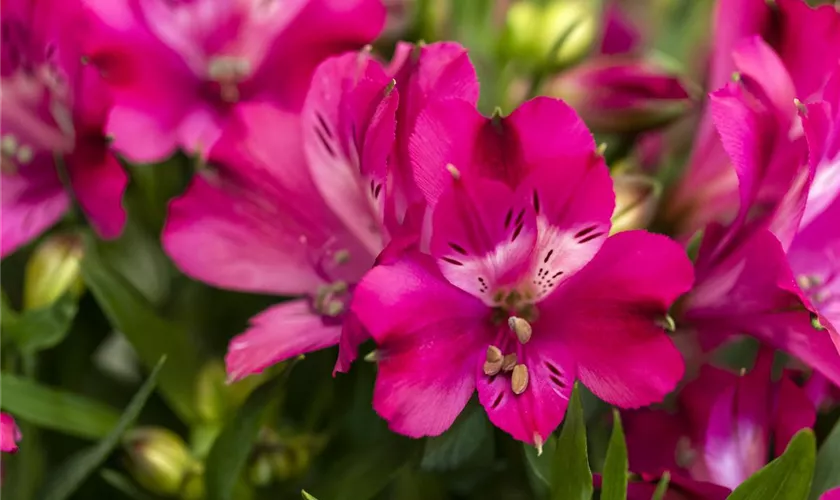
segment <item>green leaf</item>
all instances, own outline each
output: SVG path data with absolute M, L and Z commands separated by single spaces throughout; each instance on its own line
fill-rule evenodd
M 662 475 L 658 483 L 651 500 L 663 500 L 665 495 L 668 490 L 670 482 L 670 471 L 665 471 Z
M 566 412 L 564 424 L 557 442 L 557 448 L 552 461 L 551 470 L 551 500 L 590 500 L 593 493 L 593 482 L 588 460 L 586 428 L 581 398 L 577 384 L 574 389 Z
M 315 490 L 319 498 L 334 500 L 368 500 L 374 497 L 387 487 L 394 477 L 418 449 L 419 441 L 393 436 L 387 439 L 372 443 L 366 447 L 357 448 L 351 453 L 343 457 L 331 466 L 311 489 Z
M 104 469 L 99 473 L 103 480 L 114 488 L 133 500 L 153 500 L 153 497 L 143 491 L 130 479 L 124 475 L 116 471 L 109 469 Z
M 283 376 L 264 384 L 252 393 L 234 417 L 222 430 L 213 444 L 206 461 L 205 488 L 208 500 L 224 500 L 233 498 L 235 487 L 245 465 L 261 426 L 268 407 L 278 394 L 278 390 L 287 377 Z M 287 366 L 286 371 L 292 368 Z
M 66 293 L 52 304 L 39 308 L 16 314 L 13 318 L 12 323 L 5 328 L 3 333 L 9 335 L 24 353 L 33 354 L 41 350 L 48 349 L 57 345 L 63 341 L 69 331 L 78 309 L 77 297 L 71 293 Z
M 833 488 L 840 486 L 840 420 L 838 422 L 822 444 L 820 448 L 817 456 L 813 482 L 809 499 L 816 500 L 825 492 Z
M 625 500 L 627 496 L 628 468 L 628 454 L 624 434 L 620 417 L 618 410 L 613 410 L 613 420 L 614 424 L 606 457 L 603 474 L 603 479 L 600 500 Z
M 816 442 L 813 432 L 809 429 L 803 429 L 796 434 L 788 445 L 784 453 L 746 480 L 729 496 L 727 500 L 804 500 L 808 497 L 814 472 L 816 457 Z
M 31 380 L 4 373 L 0 380 L 0 391 L 2 395 L 0 406 L 20 419 L 40 427 L 83 438 L 99 439 L 107 435 L 119 420 L 119 413 L 109 406 L 94 400 L 41 385 Z
M 301 491 L 301 492 L 303 500 L 317 500 L 317 498 L 308 493 L 304 490 Z
M 135 349 L 139 357 L 147 367 L 152 367 L 161 356 L 167 356 L 168 360 L 160 375 L 160 392 L 183 420 L 190 422 L 195 420 L 194 398 L 195 382 L 200 365 L 195 346 L 184 329 L 160 317 L 149 302 L 122 276 L 113 269 L 101 256 L 94 239 L 87 235 L 85 257 L 82 262 L 82 272 L 85 281 L 112 325 L 124 334 Z
M 110 433 L 95 445 L 72 456 L 57 470 L 51 474 L 52 479 L 44 486 L 38 498 L 42 500 L 61 500 L 71 497 L 78 488 L 104 461 L 117 446 L 126 430 L 135 422 L 143 407 L 155 388 L 159 376 L 165 363 L 165 358 L 161 358 L 145 382 L 131 400 L 117 423 Z
M 432 471 L 441 471 L 455 469 L 462 465 L 478 452 L 484 443 L 493 439 L 493 430 L 483 410 L 471 406 L 457 418 L 452 427 L 440 436 L 427 439 L 424 446 L 424 452 L 421 462 L 421 468 Z

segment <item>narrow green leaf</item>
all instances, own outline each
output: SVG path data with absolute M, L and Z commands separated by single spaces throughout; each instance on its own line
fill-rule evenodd
M 547 486 L 551 486 L 551 467 L 556 450 L 557 442 L 556 436 L 551 435 L 543 445 L 543 447 L 541 455 L 535 447 L 527 444 L 523 445 L 527 464 L 534 477 L 541 483 Z
M 613 410 L 613 428 L 606 457 L 603 474 L 603 479 L 601 491 L 601 500 L 625 500 L 627 496 L 628 468 L 628 454 L 624 434 L 620 417 L 618 410 Z
M 278 390 L 287 377 L 282 376 L 264 384 L 252 393 L 234 417 L 222 430 L 214 442 L 206 460 L 205 489 L 208 500 L 226 500 L 234 498 L 234 490 L 257 436 L 267 409 L 278 394 Z
M 61 500 L 71 497 L 78 488 L 102 463 L 118 445 L 123 434 L 135 422 L 147 400 L 151 395 L 157 383 L 158 378 L 165 363 L 165 358 L 161 358 L 145 382 L 131 400 L 117 423 L 110 433 L 95 445 L 72 456 L 59 468 L 51 474 L 52 479 L 44 486 L 38 498 L 42 500 Z
M 670 471 L 665 471 L 659 481 L 653 495 L 651 500 L 663 500 L 668 490 L 670 482 Z
M 304 490 L 301 491 L 301 492 L 303 500 L 317 500 L 317 498 L 308 493 Z
M 817 456 L 813 482 L 809 499 L 812 500 L 818 500 L 823 493 L 840 485 L 840 420 L 838 422 L 822 444 L 820 448 Z
M 78 299 L 71 293 L 66 293 L 52 304 L 18 314 L 15 319 L 13 327 L 9 329 L 9 333 L 23 352 L 33 354 L 38 351 L 51 348 L 63 341 L 69 331 L 78 309 Z
M 83 438 L 99 439 L 107 435 L 119 420 L 119 413 L 109 406 L 94 400 L 41 385 L 31 380 L 4 373 L 0 380 L 0 392 L 2 396 L 0 407 L 16 416 L 15 417 L 40 427 Z
M 557 442 L 557 449 L 552 460 L 551 487 L 551 500 L 588 500 L 592 498 L 593 490 L 592 476 L 588 460 L 586 428 L 581 399 L 578 388 L 576 383 L 567 409 L 563 426 Z
M 195 345 L 189 339 L 186 331 L 160 317 L 149 302 L 122 276 L 111 268 L 101 256 L 94 240 L 90 236 L 86 240 L 86 253 L 81 265 L 84 279 L 111 323 L 129 340 L 146 366 L 152 368 L 160 357 L 165 355 L 169 360 L 160 375 L 160 391 L 172 408 L 187 422 L 194 421 L 195 411 L 193 407 L 195 383 L 200 364 Z
M 727 500 L 804 500 L 808 497 L 814 472 L 816 457 L 816 442 L 813 432 L 809 429 L 803 429 L 796 434 L 788 445 L 784 453 L 746 480 L 729 496 Z
M 421 462 L 421 467 L 426 470 L 439 471 L 456 469 L 477 453 L 484 443 L 493 439 L 493 431 L 484 411 L 471 407 L 461 414 L 450 429 L 440 436 L 427 439 L 424 445 L 424 453 Z

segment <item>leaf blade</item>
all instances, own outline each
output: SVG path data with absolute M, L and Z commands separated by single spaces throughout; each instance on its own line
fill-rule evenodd
M 809 500 L 818 500 L 823 493 L 833 488 L 840 486 L 840 421 L 838 421 L 821 446 L 817 455 L 815 471 Z
M 593 492 L 593 482 L 588 460 L 586 427 L 581 398 L 578 384 L 576 384 L 571 396 L 562 430 L 557 441 L 557 448 L 552 461 L 551 480 L 551 500 L 588 500 L 592 498 Z
M 130 401 L 116 425 L 107 436 L 95 445 L 72 456 L 54 473 L 52 478 L 44 487 L 38 496 L 39 500 L 63 500 L 71 496 L 85 480 L 90 475 L 95 471 L 119 443 L 123 434 L 134 422 L 156 386 L 158 378 L 166 361 L 165 357 L 159 360 L 147 379 Z
M 603 474 L 603 479 L 601 491 L 601 500 L 625 500 L 627 496 L 628 470 L 628 455 L 624 433 L 619 412 L 613 409 L 614 422 L 606 457 Z

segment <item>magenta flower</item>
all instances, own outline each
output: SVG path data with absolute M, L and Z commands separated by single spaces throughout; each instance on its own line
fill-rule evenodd
M 234 0 L 194 0 L 190 1 L 134 0 L 115 2 L 111 0 L 85 0 L 108 28 L 92 36 L 91 59 L 101 68 L 114 95 L 114 106 L 108 119 L 107 132 L 114 137 L 114 147 L 134 162 L 154 162 L 167 157 L 180 147 L 191 153 L 204 154 L 209 151 L 239 106 L 253 102 L 270 103 L 291 114 L 299 112 L 315 67 L 327 56 L 362 46 L 375 38 L 384 23 L 385 9 L 377 0 L 294 0 L 290 1 Z
M 593 59 L 554 79 L 549 86 L 549 92 L 566 99 L 579 112 L 586 123 L 595 130 L 606 132 L 639 132 L 663 126 L 682 116 L 690 109 L 692 102 L 678 77 L 650 62 L 630 57 L 617 57 L 613 56 Z
M 834 239 L 831 227 L 810 237 L 800 229 L 813 173 L 806 159 L 808 145 L 803 136 L 794 133 L 801 128 L 796 117 L 787 116 L 793 100 L 793 86 L 777 56 L 759 39 L 746 40 L 739 54 L 746 69 L 740 83 L 733 83 L 713 94 L 710 106 L 724 147 L 731 157 L 739 184 L 740 208 L 733 223 L 725 228 L 716 224 L 707 226 L 696 262 L 696 286 L 679 307 L 678 322 L 687 331 L 695 331 L 702 350 L 714 348 L 734 335 L 749 334 L 776 348 L 790 353 L 834 382 L 840 385 L 840 355 L 831 343 L 837 336 L 827 317 L 825 331 L 812 328 L 811 316 L 819 310 L 818 302 L 831 315 L 831 302 L 825 302 L 832 282 L 825 288 L 819 280 L 830 277 L 835 266 L 831 260 L 820 256 L 815 264 L 809 254 L 831 255 Z M 810 135 L 829 132 L 818 119 L 808 126 Z M 812 286 L 804 293 L 797 282 Z M 822 300 L 809 300 L 805 293 L 809 293 Z M 823 110 L 830 108 L 820 103 Z
M 249 330 L 232 340 L 226 360 L 230 378 L 238 379 L 299 354 L 340 344 L 339 370 L 347 370 L 366 334 L 346 308 L 356 283 L 389 241 L 412 241 L 409 229 L 418 224 L 407 205 L 410 176 L 400 175 L 396 160 L 416 115 L 429 98 L 477 98 L 477 79 L 463 48 L 453 44 L 431 44 L 408 54 L 386 71 L 367 51 L 328 58 L 316 71 L 301 116 L 292 115 L 268 104 L 240 105 L 231 123 L 209 155 L 213 170 L 196 176 L 184 195 L 172 202 L 163 236 L 164 248 L 185 274 L 223 288 L 304 297 L 272 307 L 253 319 Z
M 121 201 L 128 179 L 117 160 L 109 150 L 102 129 L 109 106 L 109 99 L 95 70 L 81 63 L 80 38 L 88 26 L 79 5 L 74 2 L 11 0 L 2 4 L 2 29 L 4 36 L 2 51 L 2 110 L 0 114 L 2 165 L 2 239 L 0 255 L 6 256 L 42 233 L 59 220 L 70 207 L 70 198 L 61 180 L 59 169 L 64 169 L 76 199 L 100 235 L 107 238 L 118 237 L 126 220 Z
M 440 434 L 450 426 L 475 391 L 491 421 L 515 438 L 539 446 L 562 420 L 575 379 L 580 380 L 604 400 L 627 408 L 662 400 L 683 374 L 682 358 L 659 324 L 672 302 L 690 287 L 693 269 L 681 248 L 666 238 L 640 231 L 629 231 L 607 238 L 614 201 L 610 176 L 589 132 L 572 110 L 560 101 L 541 97 L 524 104 L 507 118 L 483 119 L 470 104 L 450 102 L 443 107 L 430 105 L 420 118 L 412 140 L 415 180 L 432 208 L 429 254 L 413 251 L 371 270 L 357 286 L 352 309 L 377 343 L 378 371 L 373 406 L 393 430 L 414 437 Z
M 22 439 L 22 434 L 13 417 L 7 413 L 0 413 L 0 451 L 10 453 L 15 453 L 18 449 L 18 444 Z
M 799 387 L 786 375 L 776 382 L 771 379 L 773 352 L 765 349 L 759 356 L 753 369 L 741 376 L 709 366 L 703 366 L 698 377 L 687 385 L 679 394 L 678 412 L 674 415 L 652 409 L 626 413 L 624 417 L 627 430 L 631 470 L 645 472 L 670 470 L 675 477 L 682 475 L 697 481 L 712 483 L 734 489 L 785 449 L 791 438 L 801 429 L 812 427 L 816 417 L 815 409 L 804 390 Z
M 840 488 L 835 488 L 824 493 L 820 498 L 820 500 L 840 500 Z
M 804 101 L 818 95 L 840 57 L 840 14 L 830 4 L 812 8 L 802 0 L 780 0 L 775 2 L 777 10 L 764 0 L 719 0 L 716 10 L 714 47 L 711 59 L 707 88 L 714 91 L 726 85 L 735 71 L 742 73 L 754 72 L 760 68 L 749 64 L 739 52 L 739 46 L 744 40 L 757 36 L 765 36 L 778 57 L 781 65 L 790 76 L 790 83 L 770 80 L 770 85 Z M 700 124 L 687 170 L 670 198 L 668 211 L 675 217 L 674 223 L 681 236 L 689 237 L 709 222 L 730 219 L 738 210 L 737 199 L 738 183 L 715 129 L 712 110 L 707 110 Z M 795 117 L 795 110 L 787 100 L 781 108 L 792 121 Z

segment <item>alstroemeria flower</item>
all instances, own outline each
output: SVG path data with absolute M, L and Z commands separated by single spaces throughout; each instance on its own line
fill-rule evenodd
M 125 221 L 125 213 L 120 203 L 128 180 L 117 160 L 109 150 L 102 129 L 109 107 L 109 98 L 96 71 L 82 63 L 79 51 L 80 38 L 88 26 L 77 2 L 11 0 L 2 2 L 2 111 L 0 115 L 2 166 L 2 235 L 0 255 L 5 256 L 39 235 L 59 220 L 70 207 L 70 198 L 58 172 L 63 169 L 77 200 L 100 236 L 111 238 L 119 236 Z
M 836 488 L 825 492 L 820 498 L 820 500 L 840 500 L 840 488 Z
M 713 91 L 720 89 L 732 78 L 733 72 L 748 73 L 763 68 L 747 65 L 738 54 L 737 48 L 744 40 L 758 35 L 763 37 L 777 55 L 785 72 L 790 74 L 790 84 L 774 80 L 766 81 L 768 87 L 785 92 L 804 101 L 819 95 L 830 73 L 840 58 L 840 15 L 833 6 L 827 5 L 812 8 L 804 0 L 777 0 L 774 6 L 763 0 L 719 0 L 716 7 L 714 37 L 714 48 L 711 59 L 707 88 Z M 714 126 L 713 110 L 707 110 L 700 124 L 687 170 L 669 199 L 667 212 L 673 216 L 672 222 L 680 235 L 687 238 L 707 223 L 731 218 L 738 209 L 737 199 L 738 181 L 732 168 L 732 164 L 723 147 Z M 782 103 L 787 119 L 795 120 L 796 111 L 789 100 Z M 801 130 L 793 129 L 794 134 L 801 136 Z
M 695 331 L 702 350 L 712 349 L 734 335 L 749 334 L 776 348 L 787 351 L 840 385 L 840 355 L 832 344 L 833 328 L 818 332 L 811 324 L 811 313 L 817 311 L 814 300 L 809 301 L 796 282 L 816 285 L 816 280 L 828 277 L 833 266 L 832 261 L 821 256 L 797 264 L 798 256 L 807 256 L 809 252 L 828 252 L 833 240 L 831 228 L 820 231 L 801 251 L 792 241 L 803 238 L 797 235 L 813 175 L 806 159 L 807 147 L 796 117 L 788 118 L 788 110 L 793 99 L 793 85 L 777 56 L 760 39 L 745 40 L 738 55 L 746 70 L 741 82 L 731 84 L 712 95 L 710 108 L 739 182 L 740 208 L 733 222 L 727 228 L 714 223 L 706 228 L 696 263 L 696 285 L 680 306 L 677 320 L 685 331 Z M 814 294 L 826 289 L 814 287 L 808 292 Z
M 796 385 L 785 373 L 778 382 L 771 379 L 773 352 L 767 349 L 761 352 L 753 369 L 741 376 L 710 366 L 703 366 L 698 377 L 685 386 L 678 396 L 678 412 L 670 415 L 661 410 L 645 410 L 625 413 L 624 419 L 627 430 L 630 465 L 633 471 L 652 472 L 670 470 L 674 476 L 684 475 L 694 480 L 717 484 L 733 489 L 784 451 L 791 438 L 801 429 L 811 427 L 816 419 L 815 409 L 804 390 Z
M 172 203 L 163 238 L 164 248 L 184 273 L 222 288 L 304 297 L 275 306 L 252 319 L 250 328 L 231 342 L 226 360 L 229 375 L 233 380 L 258 372 L 275 363 L 306 352 L 341 344 L 337 370 L 347 370 L 366 335 L 346 308 L 356 283 L 389 241 L 403 236 L 407 210 L 399 211 L 395 201 L 408 199 L 394 179 L 395 136 L 409 135 L 411 120 L 400 120 L 401 116 L 413 116 L 428 97 L 477 99 L 477 81 L 464 49 L 454 44 L 428 44 L 388 71 L 366 51 L 333 57 L 321 64 L 316 72 L 300 118 L 293 118 L 270 104 L 244 104 L 209 156 L 214 171 L 197 175 L 184 195 Z M 402 111 L 406 105 L 415 111 Z
M 134 162 L 154 162 L 169 156 L 179 147 L 192 153 L 207 154 L 239 105 L 255 102 L 271 103 L 294 116 L 300 109 L 316 66 L 328 56 L 363 46 L 377 36 L 384 22 L 385 9 L 378 0 L 203 0 L 178 1 L 154 0 L 84 0 L 109 29 L 90 35 L 89 57 L 102 71 L 114 95 L 114 106 L 108 121 L 107 130 L 116 149 Z
M 624 407 L 637 407 L 662 399 L 683 375 L 682 359 L 660 324 L 671 303 L 691 286 L 692 268 L 682 249 L 667 238 L 640 231 L 627 231 L 608 238 L 614 199 L 608 170 L 581 120 L 563 102 L 540 97 L 523 105 L 507 118 L 483 119 L 472 106 L 447 102 L 448 115 L 432 105 L 421 116 L 412 143 L 415 177 L 432 210 L 429 254 L 413 251 L 371 270 L 358 285 L 351 308 L 377 344 L 378 371 L 373 406 L 395 431 L 415 437 L 441 434 L 450 426 L 475 391 L 494 424 L 521 441 L 540 445 L 562 420 L 574 382 L 579 379 L 605 401 Z
M 21 432 L 12 416 L 7 413 L 0 413 L 0 451 L 10 453 L 15 453 L 18 449 L 18 442 L 20 442 L 22 438 Z

